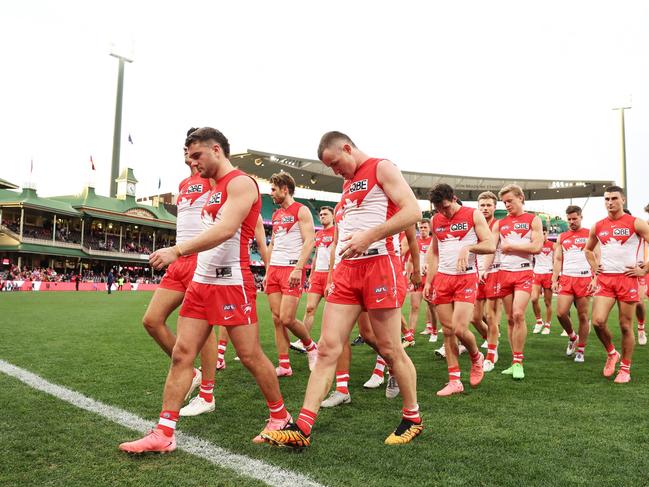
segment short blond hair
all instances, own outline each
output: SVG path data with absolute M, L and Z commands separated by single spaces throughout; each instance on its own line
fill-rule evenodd
M 524 201 L 525 201 L 525 197 L 524 193 L 522 189 L 519 185 L 514 184 L 510 184 L 505 186 L 499 191 L 498 196 L 501 200 L 503 196 L 503 195 L 510 192 L 514 194 L 514 196 L 520 197 Z
M 494 193 L 490 191 L 484 191 L 478 195 L 478 197 L 477 201 L 479 201 L 485 199 L 491 199 L 495 202 L 493 203 L 497 205 L 498 199 Z

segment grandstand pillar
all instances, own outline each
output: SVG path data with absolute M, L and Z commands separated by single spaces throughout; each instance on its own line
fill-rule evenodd
M 119 242 L 119 246 L 118 251 L 121 252 L 122 250 L 122 226 L 120 223 L 120 229 Z
M 82 216 L 81 223 L 81 243 L 82 247 L 84 243 L 84 239 L 85 221 L 83 217 Z
M 57 216 L 58 215 L 54 214 L 53 224 L 52 233 L 52 242 L 55 242 L 56 226 L 57 220 Z
M 21 206 L 21 212 L 20 223 L 19 234 L 22 241 L 23 236 L 24 218 L 24 207 Z
M 156 233 L 157 233 L 154 229 L 153 236 L 153 247 L 152 251 L 155 251 L 156 249 Z M 1 211 L 0 213 L 0 222 L 1 220 Z

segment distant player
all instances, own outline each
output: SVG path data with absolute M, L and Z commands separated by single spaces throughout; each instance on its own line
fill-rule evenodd
M 406 285 L 395 248 L 397 244 L 393 236 L 416 222 L 422 216 L 414 195 L 398 168 L 388 160 L 370 158 L 355 145 L 348 136 L 339 132 L 329 132 L 322 137 L 317 154 L 323 163 L 345 179 L 341 201 L 343 216 L 338 226 L 339 240 L 336 251 L 343 258 L 333 273 L 333 282 L 324 312 L 318 359 L 309 380 L 302 409 L 297 422 L 280 431 L 269 431 L 262 436 L 273 444 L 300 448 L 311 445 L 310 435 L 322 400 L 329 389 L 343 345 L 361 312 L 366 309 L 382 356 L 390 366 L 399 383 L 403 400 L 402 421 L 392 434 L 385 440 L 385 444 L 405 444 L 418 436 L 423 429 L 416 393 L 416 372 L 413 364 L 399 342 L 400 310 L 405 297 Z
M 478 278 L 476 254 L 486 254 L 495 252 L 495 246 L 485 219 L 481 212 L 475 209 L 459 205 L 452 187 L 446 184 L 438 184 L 431 191 L 430 200 L 437 211 L 432 221 L 432 232 L 431 250 L 427 255 L 428 271 L 424 288 L 424 295 L 433 302 L 444 331 L 444 344 L 449 377 L 449 381 L 444 388 L 437 392 L 437 396 L 448 396 L 463 392 L 458 356 L 457 339 L 466 347 L 471 359 L 470 382 L 472 387 L 478 386 L 484 377 L 483 364 L 484 356 L 479 350 L 474 334 L 467 328 L 472 317 L 478 284 Z
M 548 230 L 544 226 L 543 231 L 543 246 L 540 252 L 534 256 L 534 280 L 531 297 L 532 307 L 535 315 L 536 321 L 533 331 L 534 334 L 540 333 L 547 336 L 551 331 L 552 307 L 552 279 L 554 248 L 554 243 L 548 239 Z M 545 322 L 543 321 L 541 313 L 540 300 L 541 293 L 543 294 L 546 316 Z
M 552 284 L 553 291 L 558 293 L 557 302 L 557 318 L 570 339 L 566 351 L 567 356 L 575 355 L 574 361 L 578 363 L 584 362 L 585 350 L 590 329 L 588 317 L 590 304 L 590 294 L 588 288 L 592 278 L 592 273 L 584 251 L 589 235 L 589 230 L 582 227 L 582 211 L 580 207 L 571 204 L 566 210 L 566 219 L 569 226 L 569 230 L 560 234 L 555 245 Z M 579 324 L 578 335 L 574 331 L 570 315 L 573 302 L 577 310 Z M 596 250 L 599 261 L 599 245 Z
M 271 198 L 280 208 L 273 213 L 272 220 L 273 232 L 269 248 L 270 260 L 265 279 L 265 289 L 275 325 L 275 339 L 279 362 L 276 372 L 279 377 L 292 376 L 289 354 L 290 341 L 287 329 L 300 339 L 307 353 L 309 368 L 312 369 L 317 358 L 317 347 L 303 323 L 296 319 L 297 306 L 304 289 L 306 278 L 306 264 L 313 248 L 315 235 L 312 214 L 306 206 L 294 200 L 295 182 L 290 174 L 283 172 L 271 175 Z
M 151 267 L 159 269 L 174 262 L 184 255 L 198 254 L 196 270 L 179 313 L 177 340 L 173 350 L 171 365 L 164 389 L 163 402 L 158 426 L 142 439 L 120 444 L 119 449 L 132 453 L 151 451 L 164 452 L 173 451 L 176 447 L 174 434 L 183 398 L 191 385 L 193 361 L 209 336 L 213 325 L 227 326 L 229 336 L 242 363 L 252 374 L 266 400 L 270 415 L 264 431 L 282 428 L 291 418 L 284 405 L 277 378 L 271 362 L 262 351 L 259 341 L 256 310 L 256 287 L 249 266 L 248 244 L 253 235 L 261 207 L 261 197 L 255 180 L 232 166 L 229 160 L 229 142 L 222 133 L 212 128 L 204 127 L 191 133 L 185 143 L 190 158 L 195 161 L 202 177 L 213 178 L 216 182 L 202 211 L 203 231 L 197 236 L 170 248 L 159 249 L 150 256 Z M 259 434 L 252 442 L 263 442 Z
M 591 228 L 585 252 L 594 276 L 588 289 L 595 292 L 592 314 L 592 322 L 598 337 L 607 351 L 608 355 L 603 372 L 604 377 L 610 377 L 614 374 L 616 364 L 620 360 L 620 356 L 612 342 L 612 337 L 606 324 L 611 310 L 617 301 L 619 313 L 619 323 L 622 335 L 622 350 L 621 363 L 615 383 L 627 383 L 631 380 L 630 371 L 635 340 L 632 325 L 634 309 L 639 300 L 638 274 L 646 274 L 647 270 L 637 266 L 639 252 L 643 239 L 649 241 L 649 224 L 640 219 L 624 213 L 625 194 L 623 189 L 617 186 L 610 186 L 605 189 L 604 200 L 608 215 Z M 599 242 L 602 257 L 598 260 L 594 251 Z
M 492 230 L 494 241 L 499 243 L 501 252 L 497 286 L 499 291 L 497 296 L 502 297 L 508 322 L 508 334 L 513 356 L 512 365 L 501 374 L 510 375 L 517 380 L 524 379 L 524 369 L 523 364 L 525 343 L 527 332 L 525 313 L 529 301 L 533 283 L 532 261 L 533 255 L 538 253 L 543 246 L 542 224 L 540 219 L 534 215 L 524 211 L 525 196 L 521 187 L 512 183 L 500 189 L 499 196 L 508 213 L 506 217 L 496 222 Z M 488 265 L 494 259 L 487 257 Z

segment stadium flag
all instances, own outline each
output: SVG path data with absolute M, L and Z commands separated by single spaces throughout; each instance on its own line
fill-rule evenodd
M 159 176 L 158 187 L 158 193 L 161 187 L 161 179 Z
M 92 170 L 95 171 L 96 169 L 96 167 L 95 167 L 92 155 L 90 155 L 90 159 L 91 165 Z
M 133 144 L 133 140 L 130 133 L 128 135 L 128 142 L 131 144 Z

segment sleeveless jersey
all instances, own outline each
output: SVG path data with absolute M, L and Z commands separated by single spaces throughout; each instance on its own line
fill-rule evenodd
M 316 257 L 314 270 L 318 272 L 329 270 L 330 258 L 334 236 L 335 227 L 332 225 L 330 228 L 321 230 L 316 233 L 315 238 Z
M 502 219 L 499 223 L 500 240 L 512 244 L 530 243 L 532 239 L 532 222 L 535 216 L 530 213 L 523 213 L 515 217 L 509 215 Z M 533 255 L 526 252 L 524 253 L 511 253 L 507 254 L 501 253 L 500 262 L 500 269 L 507 271 L 521 271 L 532 270 L 532 265 Z
M 274 212 L 272 217 L 273 247 L 270 261 L 270 265 L 279 266 L 294 266 L 298 261 L 304 242 L 300 230 L 298 219 L 298 212 L 303 205 L 301 203 L 295 202 L 285 209 L 280 208 Z
M 432 222 L 433 231 L 438 241 L 439 262 L 438 267 L 438 272 L 453 275 L 462 275 L 475 274 L 477 271 L 477 264 L 476 255 L 472 253 L 468 253 L 468 262 L 466 271 L 457 271 L 457 261 L 460 250 L 465 246 L 477 244 L 478 240 L 474 225 L 474 213 L 475 209 L 463 206 L 449 219 L 440 213 L 438 213 L 434 216 Z
M 345 238 L 352 233 L 367 230 L 383 224 L 396 213 L 398 209 L 395 203 L 388 198 L 377 179 L 376 173 L 378 163 L 383 159 L 371 158 L 361 164 L 351 180 L 344 181 L 341 199 L 341 206 L 342 216 L 338 224 L 338 244 L 336 250 L 337 254 L 345 244 Z M 358 257 L 354 257 L 353 260 L 370 258 L 380 255 L 398 255 L 399 244 L 398 235 L 393 235 L 372 243 L 364 254 Z
M 595 224 L 595 234 L 600 243 L 601 249 L 601 265 L 603 273 L 625 273 L 627 266 L 635 266 L 638 261 L 638 255 L 643 241 L 635 230 L 635 217 L 625 214 L 620 218 L 614 221 L 607 217 Z
M 176 241 L 178 244 L 184 242 L 200 234 L 203 229 L 201 218 L 201 212 L 207 200 L 211 188 L 209 179 L 201 177 L 198 172 L 182 181 L 179 186 L 179 191 L 177 202 Z
M 576 231 L 566 231 L 559 235 L 558 241 L 562 249 L 563 260 L 561 274 L 570 277 L 587 277 L 592 275 L 591 269 L 584 252 L 584 249 L 589 237 L 589 230 L 584 227 Z
M 534 274 L 548 274 L 553 272 L 554 243 L 552 241 L 546 240 L 544 243 L 540 253 L 534 256 Z
M 213 248 L 199 253 L 198 256 L 196 269 L 193 280 L 203 284 L 226 285 L 237 285 L 253 279 L 250 269 L 249 242 L 254 236 L 254 231 L 261 208 L 261 198 L 258 194 L 258 199 L 252 206 L 248 214 L 232 237 Z M 202 220 L 204 228 L 209 228 L 222 219 L 222 208 L 228 198 L 227 187 L 229 182 L 234 178 L 240 176 L 251 177 L 242 171 L 235 169 L 216 181 L 215 187 L 210 191 L 208 199 L 202 211 Z
M 420 272 L 423 276 L 425 266 L 426 254 L 430 246 L 433 237 L 429 235 L 427 238 L 423 238 L 419 237 L 417 239 L 420 255 Z

